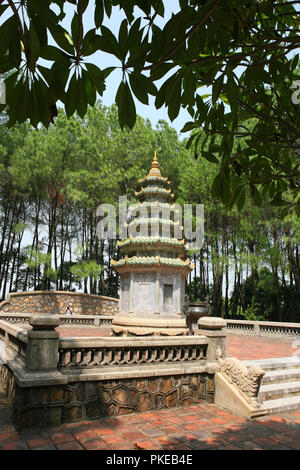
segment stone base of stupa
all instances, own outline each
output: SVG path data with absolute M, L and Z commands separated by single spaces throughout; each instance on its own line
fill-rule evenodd
M 117 315 L 112 322 L 112 330 L 111 335 L 116 336 L 168 336 L 189 335 L 189 328 L 187 327 L 186 318 L 182 317 L 172 316 L 155 318 L 132 316 L 127 316 Z

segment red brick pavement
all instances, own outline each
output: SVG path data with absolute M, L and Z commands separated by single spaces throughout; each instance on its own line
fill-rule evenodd
M 119 416 L 66 424 L 54 427 L 17 431 L 12 423 L 9 404 L 3 392 L 0 391 L 0 450 L 154 450 L 226 450 L 300 450 L 300 410 L 249 420 L 237 416 L 212 404 L 200 404 L 171 409 Z M 227 353 L 243 360 L 248 359 L 290 356 L 294 351 L 293 340 L 227 335 Z M 62 336 L 99 336 L 95 328 L 79 328 L 70 326 L 59 329 Z
M 226 337 L 226 351 L 228 356 L 234 356 L 241 360 L 262 359 L 281 357 L 288 357 L 300 351 L 300 341 L 292 338 L 278 338 L 268 337 L 233 335 L 231 334 Z
M 152 412 L 151 411 L 138 414 L 97 419 L 89 421 L 70 423 L 54 427 L 17 431 L 11 421 L 7 399 L 0 392 L 0 450 L 124 450 L 185 450 L 189 451 L 196 450 L 280 450 L 300 450 L 300 410 L 275 416 L 257 418 L 251 421 L 234 415 L 211 404 L 201 404 Z

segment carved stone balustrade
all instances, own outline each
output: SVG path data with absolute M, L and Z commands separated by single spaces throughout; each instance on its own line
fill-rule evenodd
M 145 339 L 138 337 L 131 339 L 127 337 L 111 338 L 88 338 L 72 340 L 73 339 L 61 339 L 59 347 L 59 357 L 58 366 L 60 370 L 77 367 L 84 368 L 96 368 L 106 366 L 125 366 L 159 364 L 164 363 L 168 364 L 189 362 L 206 361 L 207 357 L 208 340 L 204 337 L 187 337 L 183 338 L 173 337 L 158 337 Z

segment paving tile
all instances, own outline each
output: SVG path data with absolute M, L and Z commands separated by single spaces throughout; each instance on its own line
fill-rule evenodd
M 134 443 L 129 442 L 125 442 L 121 444 L 119 444 L 116 446 L 112 446 L 112 450 L 136 450 L 133 444 Z
M 225 433 L 224 435 L 224 439 L 229 442 L 232 443 L 236 443 L 241 442 L 247 440 L 251 440 L 249 439 L 250 437 L 246 430 L 245 432 L 241 433 L 242 432 L 236 433 Z
M 30 448 L 34 448 L 40 446 L 51 444 L 51 441 L 49 439 L 41 438 L 35 438 L 37 439 L 33 439 L 27 440 L 28 447 Z
M 197 430 L 199 429 L 199 425 L 196 423 L 192 423 L 190 424 L 185 424 L 181 426 L 182 428 L 183 429 L 189 431 L 193 430 Z
M 84 448 L 79 442 L 75 441 L 71 441 L 67 442 L 57 443 L 56 446 L 58 450 L 83 450 Z
M 12 442 L 6 442 L 2 444 L 0 448 L 4 450 L 27 450 L 28 448 L 26 442 L 22 441 L 14 441 Z
M 50 434 L 49 436 L 51 440 L 54 444 L 71 441 L 72 441 L 76 438 L 70 433 L 66 432 L 65 433 L 61 432 L 61 433 Z
M 158 450 L 160 447 L 160 445 L 156 443 L 152 440 L 144 439 L 140 439 L 142 440 L 138 440 L 135 442 L 133 442 L 133 445 L 136 450 Z
M 167 425 L 165 426 L 160 426 L 159 428 L 163 433 L 167 435 L 168 434 L 175 434 L 179 432 L 181 427 L 182 426 Z
M 241 448 L 232 444 L 227 444 L 229 445 L 220 446 L 220 448 L 218 449 L 222 450 L 226 451 L 227 450 L 231 450 L 229 451 L 236 450 L 242 450 Z
M 115 434 L 113 435 L 103 435 L 101 438 L 105 443 L 111 446 L 114 446 L 114 448 L 116 448 L 115 446 L 119 445 L 117 444 L 121 445 L 124 441 L 124 439 L 120 436 Z
M 140 427 L 139 429 L 145 436 L 150 437 L 156 437 L 160 436 L 164 434 L 163 431 L 160 430 L 154 427 L 147 425 L 148 426 Z
M 268 437 L 260 437 L 262 438 L 258 438 L 253 441 L 254 442 L 261 446 L 265 449 L 269 449 L 274 446 L 274 441 Z
M 39 450 L 37 451 L 46 450 L 46 451 L 53 450 L 57 450 L 56 446 L 53 444 L 49 444 L 47 445 L 43 445 L 35 447 L 29 450 L 34 450 L 32 451 Z
M 186 444 L 180 443 L 176 443 L 172 444 L 169 444 L 166 446 L 161 447 L 165 450 L 191 450 L 191 447 Z
M 264 450 L 264 448 L 255 442 L 249 441 L 244 441 L 239 443 L 240 448 L 246 450 Z
M 11 432 L 15 432 L 15 427 L 11 424 L 4 424 L 1 419 L 1 416 L 0 418 L 0 435 L 6 434 Z
M 286 445 L 289 449 L 296 450 L 300 450 L 300 444 L 299 440 L 294 440 L 294 442 L 290 442 L 286 443 Z
M 78 441 L 83 442 L 87 440 L 95 439 L 97 437 L 94 431 L 88 430 L 84 430 L 84 431 L 72 433 L 73 435 Z
M 191 430 L 191 435 L 192 435 L 199 439 L 204 439 L 208 438 L 212 436 L 212 434 L 211 432 L 207 430 L 200 429 L 198 430 Z
M 0 434 L 0 442 L 13 441 L 15 441 L 19 439 L 20 437 L 18 433 L 14 431 L 9 431 L 11 432 L 5 432 Z
M 94 433 L 101 437 L 101 435 L 106 435 L 115 434 L 116 430 L 115 432 L 112 428 L 109 428 L 104 425 L 103 426 L 99 425 L 98 427 L 94 427 L 93 430 Z
M 84 431 L 90 428 L 85 424 L 79 421 L 80 422 L 75 422 L 65 423 L 64 425 L 65 429 L 66 429 L 70 432 L 79 432 Z
M 225 424 L 229 421 L 225 418 L 214 418 L 210 420 L 212 421 L 211 422 L 219 424 Z
M 83 445 L 83 447 L 87 450 L 110 450 L 111 448 L 103 441 L 101 441 L 98 437 L 97 439 L 86 441 Z
M 289 442 L 293 444 L 295 441 L 296 440 L 286 434 L 281 433 L 277 434 L 273 434 L 268 437 L 274 441 L 274 442 L 284 444 L 288 444 Z
M 146 436 L 141 432 L 125 432 L 127 433 L 122 433 L 122 437 L 125 439 L 130 441 L 135 440 L 142 439 Z
M 282 444 L 278 444 L 272 447 L 271 447 L 267 449 L 271 451 L 278 450 L 290 450 L 290 448 Z
M 300 442 L 300 429 L 296 430 L 298 429 L 291 429 L 287 431 L 286 435 L 287 435 L 295 439 L 298 439 Z

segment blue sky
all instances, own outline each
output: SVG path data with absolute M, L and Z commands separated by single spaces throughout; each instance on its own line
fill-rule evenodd
M 170 121 L 165 106 L 157 110 L 154 104 L 154 99 L 150 96 L 148 106 L 141 103 L 135 99 L 136 113 L 146 119 L 148 118 L 154 129 L 160 119 L 167 121 L 169 125 L 175 128 L 181 138 L 187 137 L 187 133 L 180 135 L 180 131 L 185 123 L 191 120 L 190 116 L 186 110 L 181 109 L 179 115 L 174 121 Z M 121 70 L 119 69 L 111 73 L 107 80 L 107 87 L 101 99 L 103 104 L 110 107 L 115 101 L 115 97 L 121 78 Z M 92 62 L 102 69 L 109 66 L 120 65 L 120 62 L 110 55 L 102 52 L 98 52 L 87 58 L 87 62 Z M 110 19 L 106 18 L 104 23 L 116 36 L 118 35 L 119 27 L 124 17 L 118 8 L 114 8 Z M 87 9 L 84 15 L 84 28 L 85 32 L 95 27 L 94 22 L 94 2 L 90 2 L 90 5 Z M 174 13 L 178 12 L 179 8 L 179 0 L 170 0 L 166 2 L 165 18 L 169 18 Z M 72 19 L 74 7 L 70 6 L 65 10 L 67 15 L 64 21 L 64 26 L 69 29 L 70 20 Z M 166 19 L 162 19 L 161 24 L 165 23 Z

